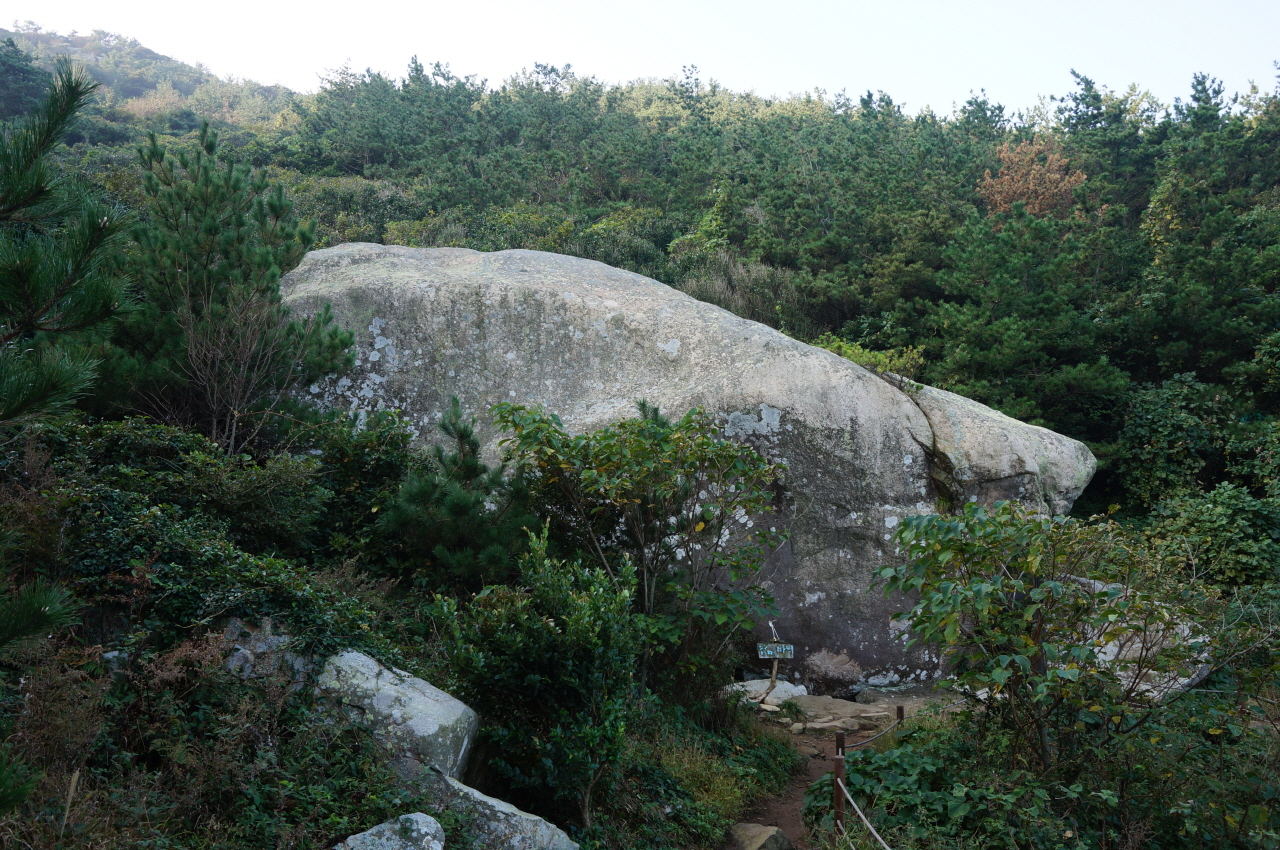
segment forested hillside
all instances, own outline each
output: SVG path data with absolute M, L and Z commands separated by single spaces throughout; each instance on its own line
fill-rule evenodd
M 504 747 L 488 780 L 596 847 L 714 846 L 751 796 L 783 781 L 789 751 L 715 698 L 749 625 L 773 611 L 768 593 L 697 585 L 673 567 L 637 576 L 632 555 L 676 526 L 683 463 L 732 466 L 748 481 L 679 534 L 713 534 L 712 519 L 763 508 L 777 469 L 717 435 L 700 414 L 652 410 L 587 439 L 570 438 L 551 416 L 514 407 L 495 412 L 514 445 L 507 470 L 482 464 L 469 415 L 455 406 L 435 454 L 417 453 L 394 416 L 357 423 L 304 408 L 292 390 L 349 362 L 350 339 L 324 315 L 296 322 L 280 304 L 279 280 L 309 249 L 351 242 L 560 251 L 636 271 L 878 370 L 944 388 L 1089 443 L 1101 464 L 1072 521 L 1031 518 L 1010 507 L 915 520 L 897 533 L 911 564 L 881 574 L 892 588 L 940 594 L 912 623 L 944 647 L 971 689 L 1013 694 L 973 736 L 938 729 L 875 758 L 920 786 L 876 789 L 905 842 L 924 811 L 961 844 L 984 829 L 993 846 L 1056 847 L 1080 830 L 1080 846 L 1277 846 L 1274 738 L 1253 734 L 1277 719 L 1249 699 L 1276 699 L 1280 514 L 1280 92 L 1229 93 L 1204 74 L 1173 104 L 1076 73 L 1074 87 L 1031 108 L 972 98 L 948 114 L 906 112 L 886 93 L 761 96 L 731 92 L 687 69 L 676 77 L 607 84 L 573 69 L 540 65 L 502 82 L 411 59 L 402 79 L 338 68 L 313 95 L 217 76 L 110 33 L 59 35 L 29 24 L 0 34 L 0 449 L 0 560 L 10 587 L 0 599 L 0 713 L 16 729 L 0 747 L 0 838 L 62 845 L 82 769 L 89 792 L 79 827 L 100 846 L 258 846 L 313 846 L 424 801 L 403 791 L 358 724 L 334 724 L 285 683 L 229 677 L 208 626 L 235 616 L 284 616 L 313 653 L 354 646 L 453 687 L 501 723 L 485 733 Z M 1151 623 L 1176 616 L 1219 625 L 1169 667 L 1213 656 L 1208 692 L 1158 712 L 1097 657 L 1132 602 Z M 611 486 L 576 527 L 566 501 Z M 745 584 L 765 552 L 761 541 L 732 567 Z M 1174 795 L 1224 801 L 1204 818 Z M 79 618 L 73 638 L 46 645 L 40 637 Z M 632 604 L 638 582 L 656 582 L 648 608 Z M 952 572 L 976 583 L 971 597 L 953 592 Z M 1035 837 L 1000 845 L 1009 823 Z
M 772 100 L 730 92 L 687 71 L 681 78 L 608 85 L 566 69 L 542 66 L 497 84 L 413 60 L 401 80 L 343 69 L 332 73 L 316 95 L 299 96 L 244 81 L 223 81 L 117 36 L 63 37 L 35 31 L 10 34 L 40 64 L 59 51 L 93 59 L 90 69 L 107 87 L 71 156 L 125 204 L 137 203 L 137 174 L 132 151 L 147 129 L 187 146 L 204 118 L 222 130 L 223 143 L 285 184 L 303 216 L 318 221 L 317 246 L 356 240 L 493 249 L 527 247 L 587 256 L 649 275 L 810 341 L 825 333 L 912 369 L 915 377 L 1089 442 L 1104 464 L 1084 511 L 1116 503 L 1141 511 L 1179 492 L 1207 492 L 1228 481 L 1258 517 L 1273 515 L 1263 454 L 1276 397 L 1270 382 L 1280 305 L 1276 297 L 1280 108 L 1269 91 L 1229 95 L 1210 77 L 1196 77 L 1182 101 L 1162 106 L 1138 88 L 1115 92 L 1080 74 L 1076 88 L 1021 114 L 975 97 L 949 115 L 904 113 L 888 95 L 815 94 Z

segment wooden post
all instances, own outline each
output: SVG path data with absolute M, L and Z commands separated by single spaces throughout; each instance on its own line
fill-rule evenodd
M 905 716 L 904 706 L 900 705 L 896 705 L 896 718 L 898 723 L 903 723 Z
M 844 834 L 845 807 L 844 786 L 846 777 L 845 762 L 845 757 L 842 749 L 838 749 L 833 759 L 834 766 L 833 773 L 833 823 L 837 834 Z

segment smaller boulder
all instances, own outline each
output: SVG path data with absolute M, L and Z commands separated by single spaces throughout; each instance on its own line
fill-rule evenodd
M 479 727 L 479 717 L 472 709 L 447 693 L 403 671 L 386 667 L 362 653 L 348 651 L 332 657 L 326 663 L 317 684 L 319 694 L 331 700 L 357 720 L 369 726 L 375 738 L 392 753 L 393 764 L 402 776 L 412 777 L 433 766 L 452 777 L 461 775 Z
M 469 831 L 474 847 L 486 850 L 579 850 L 579 845 L 570 839 L 567 834 L 550 822 L 519 809 L 509 803 L 489 796 L 446 775 L 432 787 L 433 797 L 450 811 L 460 815 L 469 821 Z
M 873 704 L 890 701 L 894 695 L 892 695 L 884 691 L 873 688 L 861 688 L 855 696 L 855 702 L 862 704 Z
M 758 824 L 744 823 L 738 823 L 730 828 L 730 837 L 734 850 L 792 850 L 793 845 L 779 827 Z
M 724 688 L 725 693 L 741 692 L 746 700 L 759 703 L 768 691 L 768 696 L 764 698 L 764 706 L 777 706 L 790 699 L 808 694 L 807 688 L 802 685 L 796 685 L 779 680 L 775 684 L 771 692 L 769 691 L 770 679 L 758 679 L 741 682 L 734 682 Z
M 390 820 L 367 831 L 352 836 L 335 846 L 333 850 L 444 850 L 445 832 L 435 819 L 422 813 L 412 813 Z

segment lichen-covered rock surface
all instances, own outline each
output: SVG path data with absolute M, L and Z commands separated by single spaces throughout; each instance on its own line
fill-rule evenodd
M 302 315 L 330 303 L 339 324 L 357 334 L 358 362 L 350 373 L 334 376 L 308 388 L 312 399 L 326 407 L 364 411 L 399 408 L 426 442 L 437 439 L 434 428 L 454 394 L 477 415 L 501 401 L 543 406 L 574 432 L 598 428 L 635 413 L 634 401 L 643 398 L 676 415 L 696 405 L 717 416 L 724 432 L 787 466 L 774 523 L 790 528 L 790 541 L 770 559 L 762 576 L 783 610 L 777 629 L 797 650 L 797 664 L 812 652 L 848 658 L 871 683 L 929 678 L 939 667 L 929 648 L 906 649 L 904 632 L 891 621 L 903 601 L 885 598 L 874 586 L 876 571 L 898 557 L 891 539 L 895 527 L 908 515 L 934 512 L 938 503 L 1011 498 L 1057 513 L 1068 508 L 1092 475 L 1095 461 L 1082 443 L 1014 420 L 967 399 L 928 388 L 903 389 L 842 358 L 690 297 L 656 281 L 589 260 L 523 250 L 487 254 L 464 249 L 422 249 L 355 243 L 313 252 L 284 280 L 285 303 Z M 496 456 L 498 434 L 481 431 L 490 456 Z
M 445 834 L 443 829 L 435 819 L 422 813 L 413 813 L 395 818 L 364 832 L 352 836 L 335 846 L 332 850 L 444 850 Z
M 478 730 L 478 716 L 472 709 L 447 693 L 405 672 L 384 666 L 362 653 L 350 651 L 329 658 L 317 681 L 318 693 L 345 712 L 369 727 L 377 740 L 390 751 L 394 765 L 403 776 L 412 777 L 434 766 L 451 777 L 461 775 Z
M 521 810 L 506 802 L 489 796 L 450 777 L 444 777 L 444 783 L 435 783 L 432 794 L 446 808 L 468 821 L 468 836 L 476 850 L 579 850 L 579 845 L 557 826 L 541 818 Z

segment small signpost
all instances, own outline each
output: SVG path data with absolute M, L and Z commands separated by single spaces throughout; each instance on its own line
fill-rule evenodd
M 759 702 L 762 706 L 776 685 L 779 659 L 794 659 L 794 645 L 783 643 L 777 633 L 773 621 L 769 621 L 769 625 L 773 639 L 768 642 L 760 642 L 757 646 L 759 659 L 772 659 L 772 667 L 769 687 L 761 697 Z
M 758 657 L 761 659 L 794 659 L 794 646 L 789 644 L 770 642 L 762 642 L 758 644 Z

